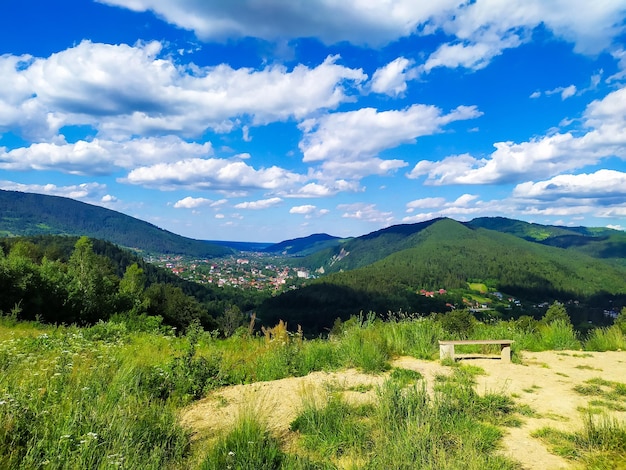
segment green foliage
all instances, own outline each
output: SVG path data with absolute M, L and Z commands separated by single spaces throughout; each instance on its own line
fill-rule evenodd
M 111 210 L 66 198 L 36 194 L 0 190 L 0 207 L 4 208 L 0 216 L 0 231 L 16 236 L 30 236 L 39 234 L 86 236 L 110 241 L 119 245 L 150 253 L 172 253 L 203 257 L 216 257 L 232 253 L 231 249 L 202 241 L 186 238 L 161 229 L 151 224 Z
M 189 437 L 177 422 L 177 410 L 171 403 L 155 400 L 138 387 L 137 355 L 133 353 L 142 338 L 130 336 L 113 325 L 103 326 L 97 329 L 53 328 L 28 330 L 26 336 L 0 341 L 0 462 L 0 468 L 108 468 L 113 467 L 154 469 L 181 466 L 189 448 Z M 159 337 L 151 336 L 150 342 L 159 342 Z
M 615 321 L 615 325 L 622 331 L 622 333 L 626 334 L 626 307 L 623 307 L 617 317 Z
M 576 335 L 570 322 L 561 319 L 557 319 L 549 324 L 540 326 L 539 335 L 540 350 L 564 350 L 579 349 L 581 348 L 581 344 Z
M 221 316 L 216 319 L 217 324 L 221 332 L 227 337 L 231 336 L 239 327 L 243 326 L 246 322 L 246 317 L 236 305 L 231 305 L 226 308 Z
M 417 383 L 407 386 L 402 373 L 394 375 L 379 388 L 374 405 L 362 406 L 349 405 L 335 393 L 322 402 L 306 401 L 303 412 L 291 425 L 300 432 L 302 445 L 313 455 L 335 464 L 340 458 L 364 463 L 358 468 L 375 469 L 458 469 L 460 462 L 466 468 L 509 469 L 517 468 L 516 464 L 495 453 L 503 432 L 495 424 L 508 424 L 516 410 L 509 398 L 498 395 L 479 396 L 474 392 L 470 375 L 460 372 L 437 390 L 434 398 L 426 392 L 425 382 L 418 378 Z
M 585 343 L 585 349 L 593 351 L 609 351 L 626 350 L 626 332 L 619 327 L 621 326 L 616 324 L 608 328 L 596 328 L 591 331 Z
M 603 414 L 595 418 L 591 413 L 586 413 L 584 427 L 580 432 L 567 432 L 559 431 L 549 428 L 542 428 L 533 435 L 547 442 L 554 452 L 570 460 L 583 464 L 585 468 L 610 469 L 624 468 L 626 464 L 626 425 L 621 421 Z
M 550 305 L 543 318 L 543 322 L 547 324 L 551 324 L 556 321 L 560 321 L 566 323 L 572 323 L 565 307 L 562 303 L 556 301 Z
M 351 405 L 347 403 L 337 395 L 331 395 L 324 404 L 320 406 L 313 400 L 305 402 L 303 412 L 291 423 L 291 429 L 302 433 L 304 437 L 303 442 L 305 448 L 316 451 L 321 455 L 338 457 L 344 454 L 362 452 L 372 445 L 370 441 L 367 424 L 365 420 L 372 410 L 370 405 Z
M 476 321 L 472 314 L 467 310 L 458 309 L 442 314 L 437 315 L 438 320 L 446 332 L 454 337 L 465 338 L 472 333 Z

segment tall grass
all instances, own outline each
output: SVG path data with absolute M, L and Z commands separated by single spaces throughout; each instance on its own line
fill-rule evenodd
M 142 390 L 137 380 L 136 365 L 121 340 L 109 342 L 87 340 L 79 328 L 44 329 L 38 336 L 13 339 L 0 342 L 0 468 L 99 468 L 118 466 L 129 468 L 162 468 L 168 465 L 181 464 L 188 449 L 189 439 L 187 432 L 177 424 L 177 410 L 173 403 L 152 400 L 151 396 Z
M 291 427 L 300 433 L 303 445 L 315 456 L 330 464 L 342 463 L 348 455 L 348 462 L 359 462 L 354 468 L 377 469 L 454 469 L 458 468 L 503 469 L 517 468 L 517 464 L 495 453 L 503 433 L 496 425 L 505 422 L 504 418 L 515 411 L 507 397 L 480 397 L 473 392 L 471 374 L 455 373 L 454 379 L 445 382 L 433 398 L 427 393 L 424 381 L 419 378 L 408 386 L 392 377 L 379 388 L 375 402 L 369 405 L 350 405 L 335 395 L 322 404 L 309 403 Z
M 585 349 L 591 351 L 609 351 L 626 350 L 626 336 L 622 330 L 616 324 L 608 328 L 597 328 L 591 331 L 585 343 Z
M 566 432 L 548 428 L 543 428 L 535 432 L 534 436 L 544 440 L 552 449 L 556 453 L 570 460 L 583 464 L 585 468 L 590 468 L 604 470 L 609 470 L 626 468 L 626 424 L 605 414 L 595 417 L 590 413 L 586 413 L 583 429 L 576 432 Z
M 176 422 L 180 407 L 220 386 L 304 375 L 312 371 L 354 367 L 373 374 L 389 369 L 390 358 L 406 354 L 425 359 L 437 358 L 437 340 L 450 337 L 436 318 L 393 318 L 388 323 L 362 316 L 344 324 L 343 330 L 327 339 L 305 339 L 300 332 L 289 332 L 284 324 L 268 329 L 261 335 L 244 334 L 224 340 L 192 327 L 184 338 L 167 333 L 158 322 L 141 328 L 120 321 L 101 323 L 89 328 L 43 326 L 0 316 L 0 468 L 185 468 L 189 456 L 190 436 Z M 326 450 L 337 458 L 345 453 L 359 455 L 365 468 L 382 468 L 400 461 L 399 468 L 409 468 L 416 461 L 424 468 L 454 468 L 462 453 L 469 455 L 476 466 L 508 468 L 511 464 L 492 453 L 499 439 L 499 425 L 513 423 L 513 405 L 500 395 L 476 396 L 469 378 L 456 374 L 451 381 L 437 384 L 435 397 L 427 397 L 418 378 L 391 373 L 390 381 L 381 390 L 375 408 L 361 408 L 330 400 L 322 410 L 309 410 L 310 417 L 302 416 L 296 427 L 304 437 L 326 428 L 329 437 L 334 432 L 320 424 L 341 417 L 335 425 L 350 427 Z M 520 350 L 569 349 L 611 350 L 624 349 L 624 334 L 614 327 L 594 330 L 582 344 L 569 324 L 557 321 L 528 330 L 511 321 L 488 324 L 475 323 L 470 338 L 513 338 L 514 358 Z M 321 455 L 311 460 L 280 453 L 279 458 L 281 468 L 320 468 L 336 465 Z M 309 446 L 313 453 L 323 447 L 322 440 Z M 274 445 L 266 435 L 268 450 Z

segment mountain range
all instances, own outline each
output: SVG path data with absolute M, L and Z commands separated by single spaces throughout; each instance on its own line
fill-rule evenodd
M 115 211 L 62 197 L 12 191 L 0 190 L 0 236 L 64 235 L 83 236 L 105 240 L 141 253 L 180 254 L 199 257 L 218 257 L 235 252 L 230 247 L 184 237 L 162 229 L 154 225 Z
M 306 286 L 268 299 L 258 309 L 259 317 L 270 323 L 277 318 L 289 319 L 317 330 L 328 327 L 334 319 L 365 311 L 441 311 L 445 299 L 432 299 L 419 294 L 421 290 L 463 291 L 470 282 L 481 283 L 506 294 L 536 301 L 573 300 L 585 302 L 594 298 L 605 298 L 626 304 L 626 232 L 604 228 L 570 227 L 537 224 L 499 217 L 478 218 L 465 223 L 443 217 L 414 224 L 396 225 L 353 238 L 340 238 L 325 234 L 316 234 L 275 244 L 198 241 L 179 236 L 150 224 L 110 210 L 64 198 L 6 191 L 0 191 L 0 235 L 9 236 L 43 234 L 85 235 L 110 241 L 119 245 L 155 253 L 178 253 L 192 256 L 215 257 L 248 249 L 286 257 L 287 261 L 300 268 L 308 268 L 318 279 L 308 281 Z

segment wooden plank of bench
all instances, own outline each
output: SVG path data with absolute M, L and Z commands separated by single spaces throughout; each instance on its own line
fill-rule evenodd
M 440 350 L 440 359 L 442 360 L 447 357 L 453 360 L 455 359 L 455 345 L 467 345 L 490 344 L 499 344 L 501 349 L 500 357 L 503 362 L 510 362 L 511 358 L 511 344 L 515 341 L 511 340 L 439 340 Z

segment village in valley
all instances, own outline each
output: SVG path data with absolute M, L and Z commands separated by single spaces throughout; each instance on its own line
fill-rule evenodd
M 212 284 L 222 288 L 227 286 L 245 289 L 252 289 L 276 291 L 282 291 L 288 289 L 295 289 L 307 280 L 317 277 L 306 268 L 288 266 L 281 258 L 254 252 L 246 252 L 244 256 L 238 255 L 214 259 L 192 259 L 181 256 L 167 256 L 151 257 L 147 261 L 158 266 L 163 267 L 180 277 L 187 280 L 203 284 Z

